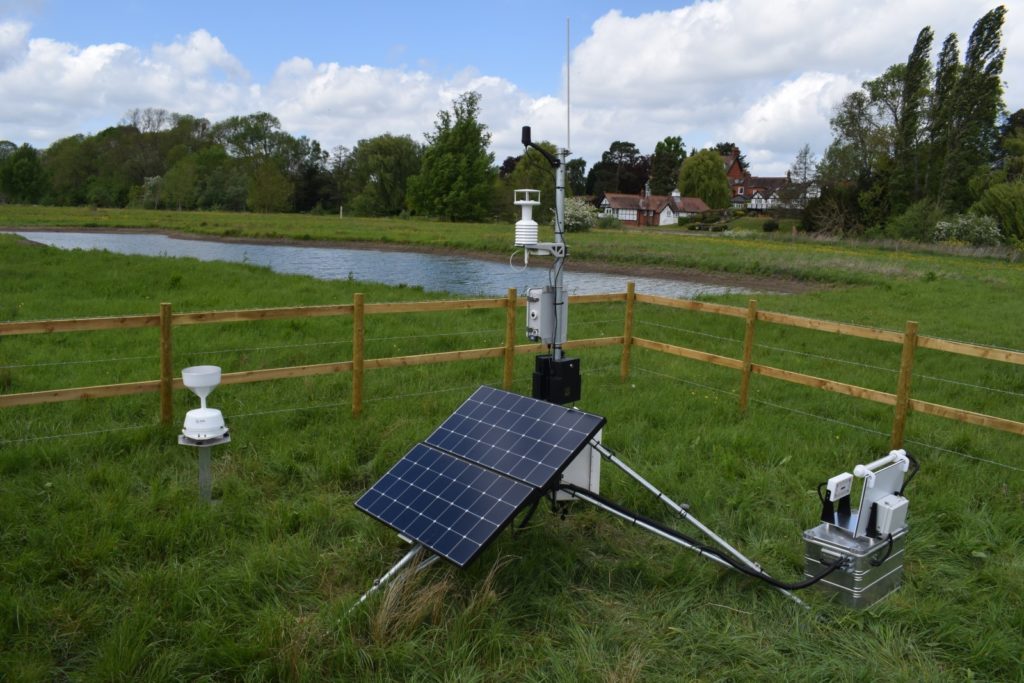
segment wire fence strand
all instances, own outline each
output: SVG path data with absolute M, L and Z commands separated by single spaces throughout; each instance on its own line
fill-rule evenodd
M 840 420 L 823 416 L 752 397 L 751 402 L 763 405 L 805 417 L 882 437 L 887 439 L 890 435 L 885 432 Z M 1024 468 L 1004 463 L 956 450 L 948 449 L 941 446 L 918 440 L 905 439 L 905 443 L 912 444 L 939 452 L 958 456 L 975 461 L 1018 472 L 1024 472 Z M 708 385 L 688 380 L 668 374 L 637 367 L 636 369 L 648 374 L 652 374 L 675 381 L 732 396 L 739 395 L 735 392 L 729 391 Z
M 0 448 L 7 445 L 48 440 L 54 440 L 87 436 L 92 436 L 115 432 L 119 432 L 142 429 L 157 426 L 153 424 L 134 425 L 110 428 L 101 430 L 44 435 L 4 440 L 0 440 Z

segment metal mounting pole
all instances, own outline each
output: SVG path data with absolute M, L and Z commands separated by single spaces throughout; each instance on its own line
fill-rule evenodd
M 563 356 L 562 345 L 566 340 L 567 334 L 562 333 L 563 328 L 567 331 L 567 325 L 564 318 L 567 314 L 567 303 L 563 286 L 563 275 L 565 259 L 565 242 L 564 238 L 565 224 L 565 193 L 567 149 L 561 149 L 558 153 L 559 162 L 555 170 L 556 174 L 555 193 L 555 227 L 554 236 L 555 244 L 561 247 L 555 254 L 554 269 L 554 294 L 553 299 L 555 327 L 553 333 L 552 360 L 560 360 Z
M 200 497 L 204 501 L 208 503 L 212 502 L 212 486 L 211 463 L 211 446 L 203 446 L 198 448 L 199 462 L 199 472 L 198 476 Z

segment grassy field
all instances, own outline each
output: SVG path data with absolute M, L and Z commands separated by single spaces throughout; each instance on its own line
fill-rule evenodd
M 523 532 L 507 532 L 466 571 L 434 567 L 350 612 L 354 600 L 403 553 L 396 536 L 351 506 L 357 496 L 480 384 L 500 381 L 499 360 L 369 372 L 363 418 L 351 418 L 347 375 L 221 387 L 210 398 L 231 424 L 233 442 L 214 453 L 215 507 L 197 501 L 195 455 L 156 423 L 156 395 L 0 410 L 0 679 L 491 680 L 1013 680 L 1021 678 L 1024 647 L 1024 468 L 1019 438 L 916 415 L 909 424 L 909 448 L 923 463 L 909 491 L 911 528 L 904 587 L 880 604 L 860 613 L 833 606 L 821 593 L 803 592 L 809 612 L 771 590 L 590 510 L 574 509 L 564 520 L 542 508 Z M 755 378 L 751 411 L 737 415 L 735 372 L 635 349 L 631 380 L 619 382 L 617 348 L 583 352 L 584 408 L 608 417 L 605 442 L 667 493 L 690 504 L 699 518 L 781 578 L 796 579 L 802 570 L 802 530 L 817 523 L 816 483 L 886 452 L 891 411 L 882 406 Z M 760 308 L 898 329 L 914 318 L 926 334 L 1016 348 L 1024 268 L 1014 263 L 836 244 L 650 235 L 609 232 L 581 236 L 573 253 L 616 254 L 619 261 L 786 274 L 831 285 L 800 296 L 758 296 Z M 149 312 L 168 300 L 180 311 L 348 302 L 359 291 L 370 301 L 431 299 L 421 290 L 276 275 L 252 266 L 60 251 L 0 235 L 0 321 Z M 155 378 L 157 363 L 155 330 L 0 338 L 0 391 L 5 393 Z M 227 371 L 348 359 L 350 322 L 341 318 L 186 327 L 175 331 L 175 367 L 214 362 Z M 762 326 L 755 360 L 892 392 L 900 350 L 890 345 Z M 915 397 L 1022 420 L 1023 369 L 921 351 Z M 371 317 L 367 327 L 369 357 L 499 345 L 505 328 L 502 311 Z M 110 213 L 120 222 L 184 230 L 202 229 L 276 233 L 325 233 L 309 239 L 350 240 L 383 224 L 321 218 L 188 214 Z M 736 357 L 743 321 L 639 306 L 635 334 Z M 484 250 L 506 250 L 508 226 L 462 226 L 406 221 L 387 231 L 412 243 Z M 574 338 L 621 334 L 621 305 L 574 307 L 569 334 Z M 605 469 L 602 493 L 668 523 L 670 519 L 649 495 Z M 519 359 L 515 389 L 529 392 L 531 362 Z M 0 224 L 29 225 L 28 211 L 15 216 L 4 207 Z M 181 391 L 174 396 L 178 419 L 196 401 Z

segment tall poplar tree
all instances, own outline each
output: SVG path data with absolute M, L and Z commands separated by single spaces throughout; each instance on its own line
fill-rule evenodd
M 992 157 L 998 136 L 997 118 L 1003 107 L 1003 91 L 1001 78 L 1005 59 L 1005 49 L 1001 47 L 1002 30 L 1006 9 L 999 5 L 976 22 L 966 49 L 963 71 L 954 88 L 952 118 L 946 156 L 944 162 L 941 195 L 958 210 L 966 209 L 972 201 L 968 181 L 978 168 Z
M 929 159 L 926 189 L 928 196 L 937 197 L 942 186 L 946 155 L 950 145 L 951 129 L 954 116 L 954 97 L 962 68 L 960 61 L 958 37 L 952 32 L 944 41 L 939 55 L 935 72 L 934 86 L 932 91 L 928 131 Z
M 923 195 L 923 165 L 921 139 L 922 125 L 932 72 L 930 54 L 934 33 L 930 27 L 925 27 L 920 32 L 905 67 L 901 87 L 899 115 L 896 124 L 894 152 L 894 168 L 890 180 L 890 201 L 894 212 L 900 212 Z

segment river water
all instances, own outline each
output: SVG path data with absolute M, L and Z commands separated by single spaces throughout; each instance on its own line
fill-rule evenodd
M 243 262 L 267 267 L 276 272 L 305 275 L 321 279 L 351 279 L 395 285 L 418 286 L 426 290 L 469 296 L 504 296 L 511 286 L 522 294 L 527 288 L 548 285 L 550 257 L 535 257 L 542 265 L 523 269 L 521 251 L 514 265 L 461 256 L 392 251 L 208 241 L 176 238 L 158 234 L 83 232 L 17 231 L 19 235 L 32 241 L 65 249 L 92 249 L 124 254 L 194 258 L 205 261 Z M 648 294 L 679 298 L 693 298 L 701 294 L 743 293 L 750 290 L 674 280 L 609 274 L 574 270 L 569 258 L 564 277 L 564 285 L 569 294 L 595 294 L 624 292 L 628 281 L 635 282 L 637 291 Z

